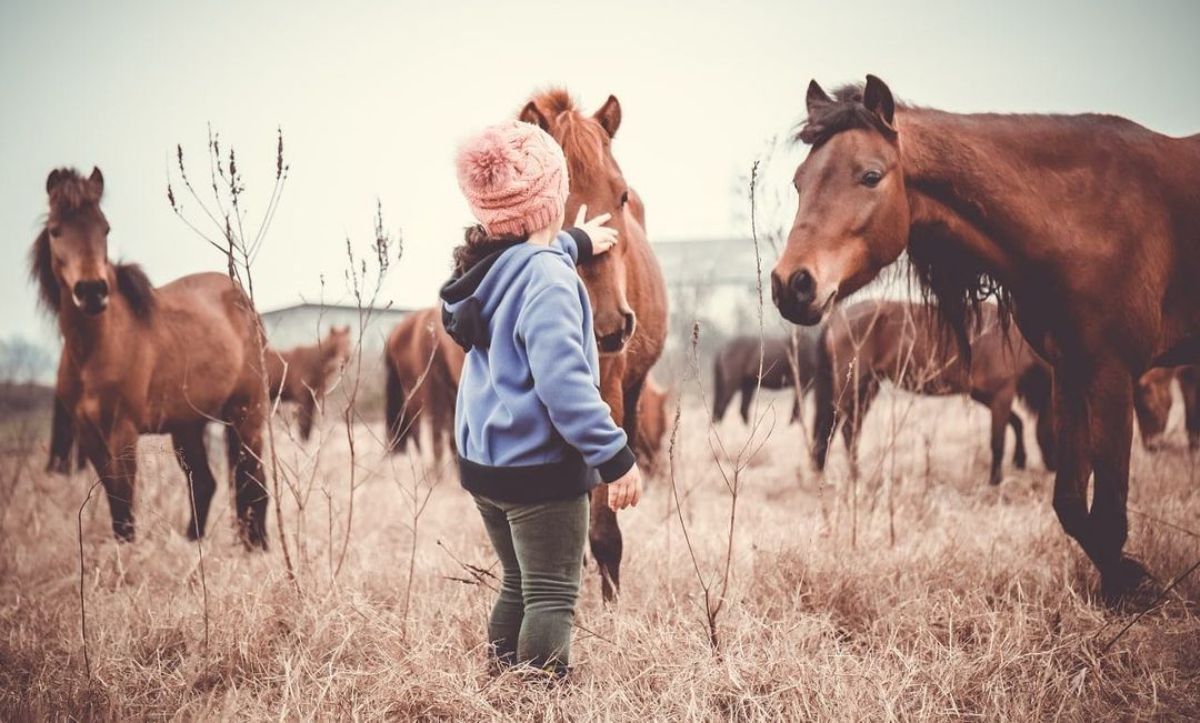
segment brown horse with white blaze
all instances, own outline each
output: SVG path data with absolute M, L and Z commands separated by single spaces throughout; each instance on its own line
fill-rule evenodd
M 156 289 L 137 265 L 110 263 L 107 254 L 108 222 L 99 205 L 105 183 L 98 168 L 86 179 L 71 169 L 52 170 L 45 185 L 50 200 L 47 220 L 30 253 L 31 273 L 40 288 L 41 301 L 55 313 L 64 342 L 57 395 L 79 438 L 80 447 L 100 476 L 108 497 L 114 534 L 121 540 L 134 539 L 133 499 L 137 470 L 136 446 L 141 433 L 169 433 L 190 486 L 192 518 L 186 532 L 191 539 L 202 537 L 215 485 L 205 449 L 205 426 L 211 419 L 224 422 L 241 536 L 247 546 L 266 548 L 267 495 L 261 461 L 266 392 L 261 374 L 260 321 L 242 288 L 225 275 L 214 273 L 193 274 Z
M 772 273 L 773 299 L 785 318 L 804 325 L 819 323 L 834 300 L 856 291 L 907 250 L 915 272 L 962 343 L 982 297 L 997 292 L 1003 313 L 1010 310 L 1025 338 L 1053 366 L 1058 465 L 1053 505 L 1064 530 L 1079 543 L 1101 574 L 1103 596 L 1115 601 L 1148 581 L 1144 566 L 1125 554 L 1133 383 L 1149 367 L 1197 362 L 1200 353 L 1200 184 L 1200 135 L 1173 139 L 1116 116 L 960 114 L 898 104 L 886 84 L 870 75 L 864 87 L 844 87 L 829 97 L 814 80 L 807 93 L 808 117 L 798 137 L 812 149 L 793 177 L 800 201 L 785 249 Z M 1086 491 L 1094 472 L 1091 508 Z
M 666 338 L 667 304 L 665 281 L 645 234 L 643 204 L 625 179 L 611 152 L 611 142 L 621 123 L 623 110 L 613 95 L 591 116 L 583 114 L 567 91 L 558 88 L 533 96 L 518 114 L 520 120 L 536 124 L 553 136 L 563 149 L 568 165 L 570 187 L 565 218 L 575 218 L 581 205 L 587 206 L 589 216 L 609 213 L 620 240 L 612 250 L 577 269 L 589 293 L 600 356 L 601 392 L 616 423 L 622 426 L 636 449 L 638 400 L 649 371 L 662 353 Z M 607 506 L 607 488 L 600 484 L 591 495 L 590 547 L 601 573 L 604 598 L 611 601 L 618 587 L 623 544 L 615 513 Z

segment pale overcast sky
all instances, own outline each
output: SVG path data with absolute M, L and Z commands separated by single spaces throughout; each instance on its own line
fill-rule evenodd
M 645 199 L 652 239 L 747 235 L 744 204 L 736 197 L 737 182 L 772 137 L 791 128 L 803 113 L 804 88 L 813 76 L 828 87 L 875 72 L 906 100 L 953 110 L 1104 112 L 1124 115 L 1163 132 L 1181 135 L 1200 131 L 1200 98 L 1194 74 L 1200 67 L 1200 2 L 852 2 L 564 2 L 77 2 L 6 0 L 0 8 L 0 338 L 17 332 L 52 345 L 53 327 L 35 308 L 24 257 L 45 211 L 44 178 L 55 165 L 103 168 L 114 253 L 144 265 L 156 284 L 202 269 L 222 270 L 224 261 L 173 217 L 165 198 L 166 163 L 177 141 L 197 159 L 203 154 L 207 123 L 241 151 L 251 202 L 263 203 L 271 172 L 275 127 L 282 126 L 293 173 L 255 274 L 262 309 L 320 297 L 323 274 L 326 301 L 344 301 L 345 235 L 367 242 L 376 197 L 382 200 L 388 223 L 403 230 L 407 252 L 386 286 L 387 299 L 401 306 L 429 304 L 447 268 L 448 252 L 469 220 L 450 163 L 456 142 L 475 129 L 513 114 L 532 90 L 563 83 L 592 110 L 612 92 L 621 100 L 625 117 L 614 150 L 628 178 Z M 777 163 L 774 181 L 791 174 Z

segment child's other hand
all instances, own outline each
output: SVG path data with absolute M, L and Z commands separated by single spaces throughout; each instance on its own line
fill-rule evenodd
M 639 467 L 635 464 L 624 475 L 608 485 L 608 504 L 612 510 L 617 511 L 629 506 L 636 506 L 641 497 L 643 482 Z
M 588 220 L 586 218 L 587 207 L 584 203 L 579 208 L 574 226 L 586 233 L 592 244 L 592 252 L 595 257 L 606 252 L 616 245 L 618 237 L 617 229 L 605 225 L 611 218 L 611 214 L 605 213 Z

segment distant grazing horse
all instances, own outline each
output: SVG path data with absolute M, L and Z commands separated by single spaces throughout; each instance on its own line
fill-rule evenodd
M 741 392 L 740 413 L 744 423 L 749 424 L 753 398 L 760 384 L 759 375 L 761 370 L 761 388 L 775 390 L 796 387 L 793 378 L 798 370 L 800 378 L 799 388 L 793 403 L 791 421 L 799 419 L 801 401 L 811 385 L 816 370 L 818 330 L 803 329 L 796 337 L 794 358 L 792 339 L 785 337 L 768 337 L 761 340 L 756 336 L 737 336 L 726 342 L 717 352 L 713 361 L 713 422 L 720 422 L 734 396 Z
M 1155 451 L 1162 447 L 1164 434 L 1173 402 L 1171 386 L 1173 381 L 1178 380 L 1185 409 L 1185 424 L 1188 435 L 1189 449 L 1196 450 L 1200 445 L 1200 401 L 1197 397 L 1199 367 L 1192 365 L 1173 368 L 1157 368 L 1149 370 L 1139 379 L 1134 391 L 1134 407 L 1144 449 Z
M 313 345 L 299 346 L 283 351 L 267 349 L 266 360 L 271 398 L 298 404 L 300 433 L 303 441 L 310 438 L 316 408 L 323 402 L 328 380 L 345 365 L 351 353 L 350 325 L 331 327 L 327 336 Z
M 86 179 L 71 169 L 52 170 L 46 182 L 50 210 L 44 228 L 34 243 L 30 255 L 32 276 L 39 286 L 41 301 L 56 314 L 64 345 L 56 396 L 72 419 L 82 450 L 101 477 L 109 501 L 113 531 L 120 540 L 134 539 L 133 499 L 137 465 L 136 446 L 141 433 L 170 433 L 190 487 L 193 513 L 187 532 L 190 539 L 202 537 L 215 485 L 204 443 L 205 424 L 213 418 L 227 423 L 226 436 L 242 539 L 248 546 L 266 548 L 267 493 L 260 460 L 265 409 L 257 315 L 241 288 L 222 273 L 193 274 L 156 289 L 137 265 L 110 263 L 107 256 L 108 223 L 99 205 L 105 183 L 98 168 Z
M 970 337 L 970 360 L 959 355 L 957 347 L 939 336 L 937 311 L 927 305 L 893 301 L 862 301 L 834 313 L 824 328 L 819 347 L 819 369 L 816 390 L 816 418 L 813 431 L 813 458 L 818 469 L 824 469 L 830 438 L 839 422 L 853 473 L 857 474 L 857 441 L 866 414 L 883 381 L 889 381 L 905 391 L 934 396 L 967 394 L 991 410 L 991 459 L 990 483 L 996 485 L 1002 480 L 1002 461 L 1008 425 L 1015 433 L 1014 466 L 1023 470 L 1026 460 L 1023 422 L 1011 407 L 1019 395 L 1037 416 L 1037 436 L 1046 466 L 1054 469 L 1051 373 L 1047 365 L 1035 355 L 1014 327 L 1002 328 L 994 304 L 982 306 L 982 328 Z
M 1121 118 L 1103 115 L 959 114 L 896 103 L 887 85 L 870 75 L 864 87 L 843 87 L 830 98 L 814 80 L 807 93 L 808 117 L 798 137 L 812 149 L 793 177 L 799 196 L 797 213 L 784 250 L 772 273 L 772 297 L 785 319 L 807 325 L 819 323 L 834 301 L 862 287 L 906 250 L 916 276 L 933 297 L 962 348 L 982 297 L 994 293 L 1036 351 L 1053 365 L 1058 467 L 1053 506 L 1065 531 L 1079 543 L 1100 572 L 1103 597 L 1114 602 L 1129 592 L 1146 593 L 1148 576 L 1142 564 L 1125 555 L 1133 384 L 1148 368 L 1200 362 L 1200 139 L 1200 135 L 1172 139 Z M 1095 485 L 1089 510 L 1088 481 L 1094 471 Z
M 594 327 L 600 353 L 601 394 L 612 410 L 613 419 L 623 427 L 637 448 L 637 402 L 649 371 L 662 353 L 666 337 L 667 299 L 664 278 L 644 232 L 644 206 L 626 181 L 611 152 L 611 141 L 621 123 L 622 109 L 613 95 L 591 117 L 582 114 L 567 91 L 556 88 L 533 97 L 519 113 L 518 119 L 539 125 L 559 142 L 567 158 L 570 186 L 565 218 L 574 219 L 580 206 L 586 204 L 589 216 L 611 213 L 610 225 L 619 231 L 619 242 L 612 250 L 577 269 L 587 288 L 594 313 Z M 601 572 L 604 599 L 612 600 L 619 583 L 622 540 L 615 513 L 607 506 L 607 486 L 599 485 L 591 495 L 590 548 Z
M 454 412 L 457 390 L 464 362 L 464 352 L 444 330 L 439 307 L 430 307 L 413 312 L 402 319 L 389 336 L 385 350 L 386 382 L 386 414 L 388 426 L 388 449 L 395 453 L 405 451 L 410 438 L 416 449 L 420 449 L 421 429 L 426 425 L 430 426 L 434 457 L 440 461 L 447 442 L 450 450 L 454 450 Z

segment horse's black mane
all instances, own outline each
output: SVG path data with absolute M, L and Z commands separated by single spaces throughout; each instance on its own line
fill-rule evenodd
M 814 146 L 820 146 L 834 136 L 844 131 L 856 129 L 863 130 L 874 130 L 890 140 L 894 140 L 897 135 L 896 131 L 885 124 L 877 114 L 867 109 L 863 102 L 863 93 L 864 89 L 862 84 L 847 84 L 836 89 L 832 95 L 832 102 L 815 105 L 795 136 L 795 140 Z
M 951 334 L 964 357 L 970 359 L 970 335 L 979 330 L 982 319 L 982 305 L 991 297 L 996 301 L 1001 326 L 1006 330 L 1011 320 L 1013 301 L 1011 295 L 981 264 L 948 234 L 942 235 L 934 231 L 911 237 L 908 241 L 909 268 L 920 290 L 923 302 L 937 308 L 942 332 Z M 839 133 L 850 130 L 873 130 L 890 141 L 896 142 L 899 133 L 863 104 L 864 85 L 848 84 L 837 88 L 832 94 L 830 102 L 815 104 L 794 139 L 817 148 Z M 914 108 L 897 101 L 897 108 Z

